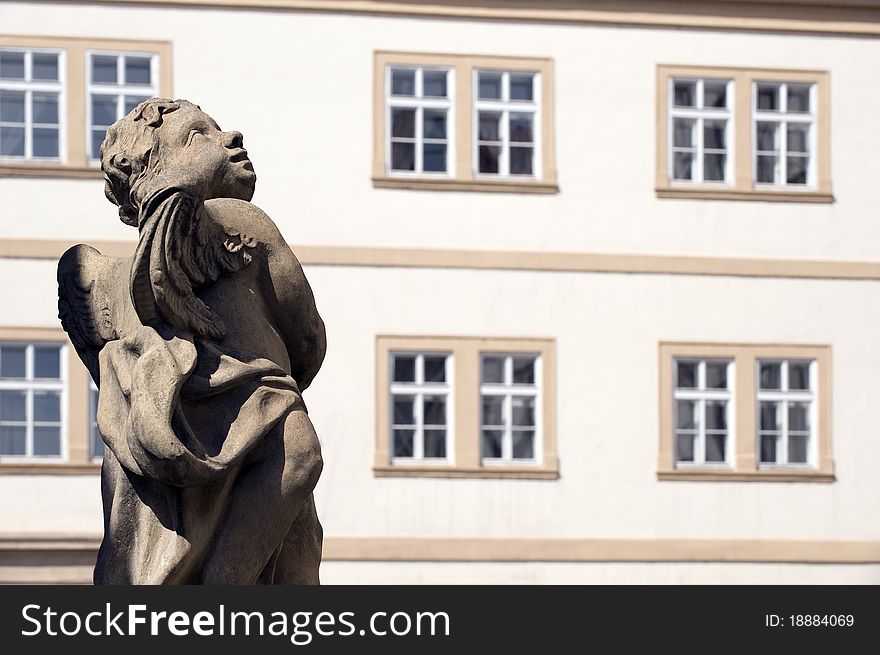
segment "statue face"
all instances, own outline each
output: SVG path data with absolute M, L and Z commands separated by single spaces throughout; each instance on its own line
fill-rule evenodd
M 241 133 L 232 131 L 223 132 L 211 117 L 194 107 L 184 105 L 179 109 L 164 116 L 162 125 L 159 129 L 161 169 L 157 181 L 161 186 L 178 188 L 204 200 L 223 197 L 237 198 L 249 201 L 253 196 L 256 179 L 252 164 L 248 158 Z

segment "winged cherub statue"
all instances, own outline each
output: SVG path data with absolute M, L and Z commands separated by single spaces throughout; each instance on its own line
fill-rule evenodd
M 100 154 L 106 197 L 119 207 L 120 219 L 140 231 L 135 256 L 125 259 L 106 257 L 87 245 L 74 246 L 61 257 L 58 269 L 60 319 L 100 391 L 97 418 L 106 446 L 102 469 L 104 533 L 94 574 L 95 583 L 125 584 L 202 583 L 317 583 L 323 537 L 312 494 L 322 468 L 320 446 L 301 396 L 322 365 L 326 345 L 324 326 L 300 264 L 269 217 L 251 203 L 256 177 L 238 132 L 222 132 L 215 121 L 189 101 L 154 98 L 143 102 L 108 129 Z

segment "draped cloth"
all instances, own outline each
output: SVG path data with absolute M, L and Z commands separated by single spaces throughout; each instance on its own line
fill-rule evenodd
M 283 439 L 284 419 L 291 412 L 305 409 L 296 381 L 275 362 L 220 346 L 186 332 L 176 331 L 166 339 L 152 327 L 144 326 L 128 337 L 107 343 L 100 353 L 101 387 L 98 406 L 98 426 L 107 445 L 101 482 L 105 508 L 105 533 L 95 572 L 95 583 L 128 584 L 197 583 L 202 566 L 216 554 L 212 552 L 217 529 L 236 529 L 235 522 L 223 522 L 242 471 L 259 455 L 260 445 L 268 439 Z

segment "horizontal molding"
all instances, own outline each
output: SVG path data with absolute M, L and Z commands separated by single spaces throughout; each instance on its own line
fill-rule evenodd
M 496 478 L 544 480 L 554 480 L 559 478 L 559 470 L 543 467 L 528 468 L 522 467 L 481 467 L 477 468 L 404 465 L 389 465 L 387 466 L 374 466 L 373 470 L 375 477 L 422 477 L 445 478 Z
M 655 189 L 658 198 L 669 199 L 729 200 L 738 201 L 786 202 L 793 203 L 829 204 L 834 202 L 834 196 L 830 193 L 803 191 L 805 192 L 760 190 L 710 189 L 667 187 L 659 187 Z
M 73 464 L 66 462 L 54 463 L 12 463 L 0 461 L 0 476 L 7 475 L 26 475 L 30 476 L 39 475 L 96 475 L 100 474 L 101 466 L 100 462 L 81 464 Z
M 679 563 L 692 562 L 725 563 L 880 564 L 880 541 L 812 540 L 678 539 L 553 539 L 451 538 L 329 537 L 324 540 L 323 561 L 430 562 L 658 562 Z M 53 566 L 53 556 L 59 559 L 71 554 L 94 557 L 101 538 L 90 536 L 0 535 L 0 565 L 12 563 L 28 553 L 39 554 L 45 566 Z
M 731 471 L 727 472 L 673 470 L 675 471 L 658 471 L 657 479 L 661 481 L 749 482 L 800 482 L 831 483 L 836 481 L 835 474 L 816 471 L 792 471 L 788 472 L 780 471 L 763 471 L 745 472 Z
M 302 264 L 316 266 L 343 266 L 509 270 L 643 274 L 865 280 L 880 280 L 880 262 L 750 258 L 539 251 L 510 251 L 352 246 L 293 245 L 294 250 Z M 17 258 L 57 260 L 66 249 L 79 242 L 74 240 L 52 240 L 0 239 L 0 258 Z M 90 244 L 106 256 L 127 257 L 134 253 L 136 242 L 91 240 Z
M 427 2 L 416 0 L 90 0 L 88 4 L 244 9 L 278 11 L 338 12 L 353 14 L 579 24 L 600 24 L 680 28 L 814 33 L 823 34 L 880 35 L 880 15 L 874 2 L 848 0 L 835 6 L 831 3 L 824 5 L 808 0 L 793 2 L 706 0 L 687 2 L 668 0 L 643 1 L 623 0 L 616 2 L 582 0 L 578 2 L 555 0 L 524 2 L 486 0 L 467 2 L 456 0 L 434 0 Z M 79 0 L 59 0 L 65 4 L 87 4 Z
M 559 189 L 555 183 L 545 183 L 533 181 L 501 180 L 469 180 L 392 177 L 372 177 L 373 185 L 378 188 L 442 191 L 506 193 L 521 194 L 553 194 L 558 193 Z
M 0 162 L 0 177 L 22 177 L 91 179 L 98 180 L 102 179 L 102 173 L 99 167 L 71 166 L 60 164 L 49 165 L 43 164 L 14 164 L 7 162 Z

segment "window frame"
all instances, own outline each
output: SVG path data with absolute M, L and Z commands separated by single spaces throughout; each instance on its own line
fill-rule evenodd
M 751 119 L 752 143 L 751 156 L 753 160 L 752 165 L 753 185 L 759 189 L 771 189 L 782 188 L 794 190 L 799 189 L 810 191 L 816 188 L 816 160 L 818 153 L 816 134 L 816 119 L 817 87 L 815 83 L 795 82 L 765 79 L 754 79 L 751 85 L 752 107 Z M 757 161 L 762 151 L 758 149 L 757 128 L 759 122 L 776 122 L 779 127 L 779 142 L 778 159 L 779 181 L 763 182 L 758 180 L 758 166 Z M 787 146 L 789 124 L 805 124 L 809 126 L 807 144 L 807 158 L 808 164 L 805 184 L 791 183 L 787 181 L 787 162 L 790 152 Z M 809 87 L 810 111 L 794 113 L 788 111 L 788 89 L 790 85 Z M 776 113 L 758 109 L 758 88 L 761 84 L 778 85 L 780 108 Z
M 800 482 L 834 482 L 835 474 L 832 448 L 831 397 L 831 347 L 827 345 L 783 344 L 659 342 L 659 444 L 657 464 L 657 476 L 659 480 Z M 730 465 L 725 467 L 701 465 L 680 466 L 676 463 L 675 448 L 674 376 L 676 359 L 732 360 L 732 378 L 728 381 L 733 403 L 734 421 L 728 424 L 733 446 L 729 451 Z M 813 410 L 815 414 L 813 438 L 815 457 L 810 466 L 799 465 L 760 465 L 757 364 L 759 360 L 810 360 L 815 362 L 811 375 L 815 385 Z
M 816 400 L 816 390 L 818 379 L 818 364 L 815 359 L 777 358 L 757 358 L 755 363 L 756 415 L 757 420 L 756 427 L 756 459 L 758 467 L 762 469 L 815 468 L 817 459 L 816 446 L 816 428 L 818 416 L 818 404 Z M 807 462 L 789 462 L 789 440 L 791 433 L 789 422 L 789 405 L 793 403 L 809 403 L 807 439 Z M 761 419 L 760 410 L 762 402 L 776 402 L 782 404 L 782 417 L 776 450 L 777 456 L 775 462 L 763 462 L 761 455 L 761 440 L 763 431 L 760 424 Z M 790 390 L 790 362 L 809 362 L 809 390 Z M 760 382 L 760 368 L 762 364 L 780 364 L 781 381 L 779 390 L 762 389 Z M 780 452 L 785 456 L 780 458 Z
M 541 354 L 537 352 L 508 351 L 500 352 L 481 349 L 479 355 L 479 374 L 480 416 L 479 420 L 480 460 L 483 466 L 500 466 L 532 463 L 540 465 L 542 458 L 542 370 Z M 534 432 L 532 446 L 533 454 L 531 458 L 513 458 L 513 433 L 516 429 L 513 423 L 512 406 L 514 396 L 532 397 L 534 404 Z M 502 449 L 502 456 L 498 458 L 487 457 L 482 454 L 483 429 L 498 429 L 493 426 L 488 427 L 484 422 L 482 406 L 484 396 L 499 396 L 503 398 L 502 418 L 503 422 Z M 530 385 L 513 383 L 513 359 L 533 357 L 534 374 L 535 382 Z M 483 378 L 483 361 L 488 357 L 504 357 L 504 381 L 500 383 L 488 383 Z
M 735 363 L 731 358 L 703 357 L 673 357 L 673 419 L 675 423 L 674 432 L 674 459 L 676 468 L 697 468 L 701 467 L 716 468 L 730 468 L 732 460 L 732 454 L 735 450 L 736 420 L 736 399 L 731 387 L 731 382 L 735 377 Z M 706 458 L 707 421 L 706 402 L 725 402 L 725 458 L 721 461 L 709 461 Z M 678 435 L 682 430 L 678 424 L 678 401 L 693 401 L 697 403 L 699 415 L 694 442 L 695 458 L 691 461 L 679 459 Z M 726 364 L 727 385 L 725 389 L 706 387 L 706 367 L 709 362 Z M 698 381 L 696 388 L 683 388 L 678 386 L 678 367 L 679 363 L 698 363 Z

